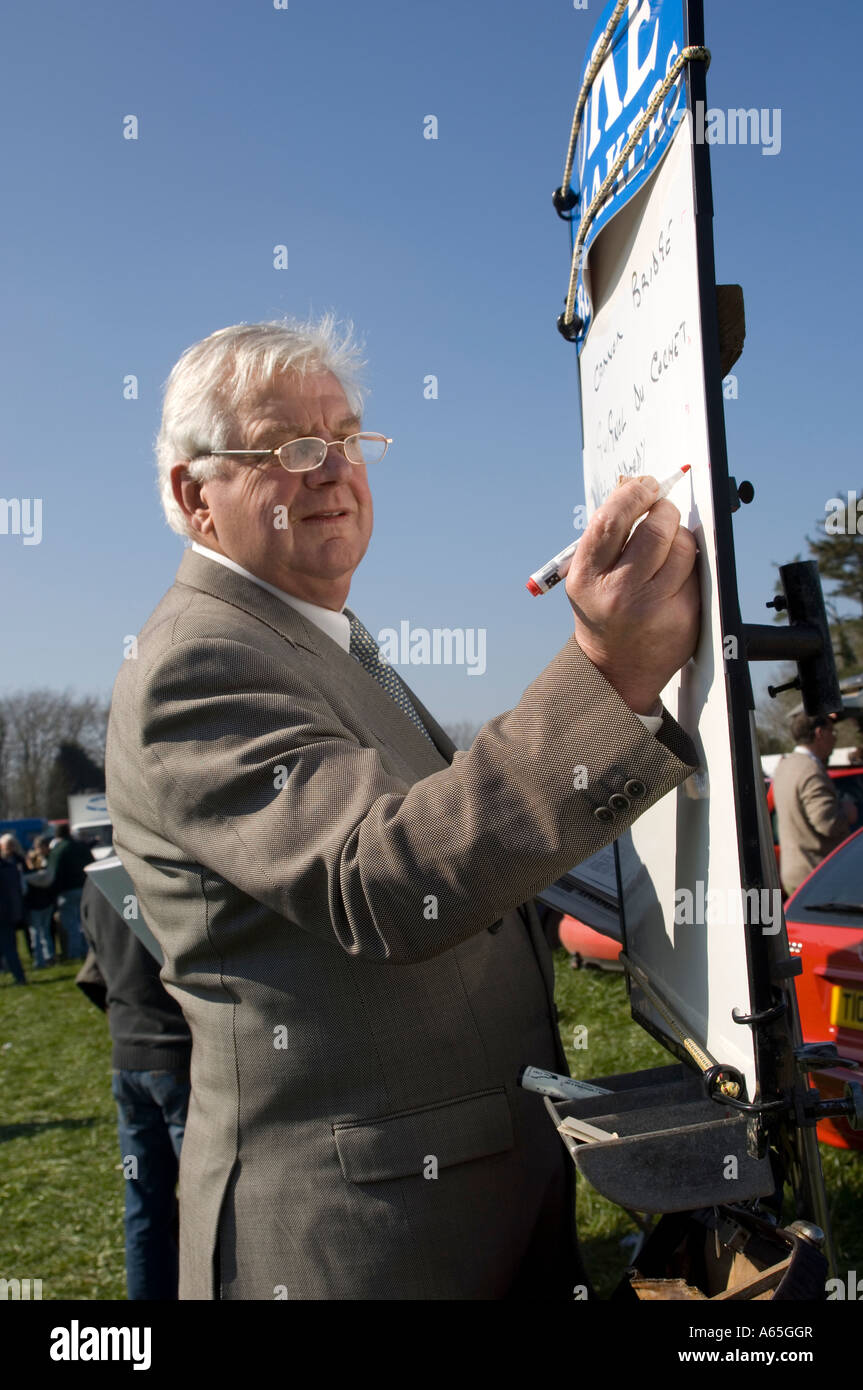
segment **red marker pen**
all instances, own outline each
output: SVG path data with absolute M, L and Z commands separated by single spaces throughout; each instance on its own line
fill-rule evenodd
M 570 544 L 529 577 L 526 586 L 533 595 L 538 596 L 547 592 L 564 578 L 568 570 L 568 562 L 578 547 L 581 537 Z M 662 482 L 656 500 L 666 497 L 677 483 L 690 469 L 691 465 L 684 465 Z

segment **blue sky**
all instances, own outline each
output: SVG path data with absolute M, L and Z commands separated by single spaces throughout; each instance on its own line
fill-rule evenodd
M 333 310 L 353 320 L 365 341 L 371 391 L 365 422 L 396 440 L 373 482 L 377 530 L 348 600 L 373 632 L 392 625 L 486 629 L 486 674 L 451 665 L 401 668 L 407 680 L 442 720 L 482 720 L 509 706 L 569 636 L 572 621 L 563 592 L 532 600 L 525 577 L 572 537 L 572 508 L 583 499 L 574 352 L 554 329 L 568 280 L 568 238 L 549 201 L 561 175 L 580 65 L 601 5 L 575 11 L 571 1 L 447 0 L 428 6 L 393 0 L 290 0 L 286 11 L 265 0 L 92 0 L 80 7 L 50 1 L 7 14 L 1 87 L 4 125 L 2 496 L 43 499 L 42 543 L 0 534 L 2 691 L 40 685 L 109 693 L 124 647 L 172 581 L 183 545 L 161 520 L 151 459 L 163 381 L 184 347 L 224 324 Z M 830 28 L 840 45 L 827 51 L 824 15 L 801 0 L 705 0 L 709 105 L 781 111 L 781 152 L 769 157 L 753 146 L 713 146 L 717 278 L 744 285 L 749 335 L 726 416 L 731 472 L 754 483 L 757 500 L 734 519 L 743 616 L 760 622 L 775 583 L 771 562 L 793 559 L 833 494 L 857 485 L 861 201 L 855 93 L 842 60 L 863 42 L 861 8 L 852 0 L 831 0 Z M 439 399 L 423 399 L 426 375 L 439 377 Z M 123 378 L 138 376 L 138 400 L 124 400 Z M 438 116 L 438 140 L 422 138 L 426 115 Z M 138 140 L 123 139 L 123 118 L 138 117 Z M 275 245 L 288 246 L 288 269 L 273 269 Z

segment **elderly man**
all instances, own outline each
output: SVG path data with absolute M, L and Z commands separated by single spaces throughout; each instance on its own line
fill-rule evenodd
M 168 380 L 158 450 L 163 501 L 170 525 L 191 540 L 173 586 L 145 626 L 115 688 L 107 752 L 108 797 L 118 849 L 166 958 L 161 978 L 182 1005 L 193 1036 L 192 1095 L 181 1165 L 181 1299 L 566 1299 L 580 1275 L 574 1239 L 572 1165 L 539 1100 L 515 1086 L 521 1064 L 566 1069 L 556 1024 L 551 963 L 532 896 L 615 836 L 695 769 L 694 745 L 658 703 L 659 692 L 693 652 L 699 622 L 693 539 L 650 480 L 631 481 L 598 510 L 566 580 L 576 631 L 512 709 L 483 726 L 469 752 L 459 752 L 420 701 L 380 659 L 375 642 L 344 602 L 373 530 L 366 464 L 384 457 L 387 436 L 364 432 L 353 350 L 326 319 L 319 325 L 262 324 L 224 329 L 186 351 Z
M 784 892 L 790 897 L 819 863 L 848 836 L 857 820 L 857 809 L 851 797 L 840 798 L 826 770 L 836 739 L 835 724 L 825 716 L 811 716 L 799 711 L 790 721 L 790 730 L 795 742 L 793 752 L 780 759 L 775 770 L 773 787 L 780 855 L 780 873 Z

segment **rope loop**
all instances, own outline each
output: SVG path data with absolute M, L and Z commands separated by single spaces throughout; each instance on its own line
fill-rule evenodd
M 693 45 L 682 50 L 657 90 L 607 174 L 595 196 L 583 214 L 573 248 L 566 308 L 558 323 L 563 336 L 568 336 L 564 329 L 570 329 L 575 323 L 574 305 L 580 262 L 584 244 L 590 226 L 610 195 L 620 172 L 641 139 L 645 131 L 686 65 L 693 61 L 704 61 L 709 67 L 710 53 L 705 46 Z M 622 0 L 616 7 L 593 61 L 588 69 L 575 111 L 563 187 L 567 190 L 572 170 L 575 148 L 588 89 L 601 65 L 626 1 Z

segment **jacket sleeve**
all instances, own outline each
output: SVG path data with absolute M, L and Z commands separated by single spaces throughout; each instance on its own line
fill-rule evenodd
M 324 690 L 244 642 L 213 638 L 182 641 L 161 652 L 140 682 L 135 719 L 141 732 L 144 778 L 155 824 L 185 854 L 301 928 L 336 940 L 347 953 L 407 963 L 434 957 L 491 924 L 617 836 L 642 812 L 695 770 L 697 759 L 692 742 L 666 712 L 659 736 L 651 735 L 585 656 L 573 637 L 525 691 L 515 708 L 490 720 L 453 764 L 410 785 L 387 772 L 376 749 L 364 747 L 333 711 Z
M 802 781 L 799 790 L 800 805 L 807 820 L 817 834 L 838 844 L 851 833 L 852 827 L 840 807 L 839 798 L 833 784 L 825 774 L 821 775 L 815 767 Z

